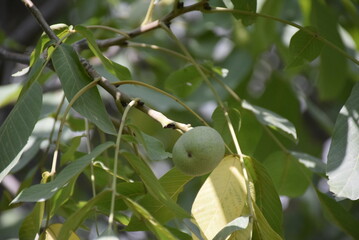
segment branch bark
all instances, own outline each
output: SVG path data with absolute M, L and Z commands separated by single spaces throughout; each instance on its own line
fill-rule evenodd
M 59 39 L 55 33 L 52 30 L 47 22 L 38 8 L 33 4 L 31 0 L 22 0 L 25 5 L 26 6 L 37 21 L 47 35 L 48 35 L 50 39 L 57 41 L 55 42 L 59 41 Z

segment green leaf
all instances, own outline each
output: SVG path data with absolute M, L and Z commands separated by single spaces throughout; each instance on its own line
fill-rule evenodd
M 178 70 L 171 73 L 165 81 L 165 88 L 173 93 L 177 96 L 183 98 L 190 96 L 200 85 L 202 82 L 202 78 L 200 74 L 198 72 L 195 66 L 191 65 L 190 65 Z
M 208 239 L 213 239 L 216 235 L 222 229 L 230 222 L 242 216 L 248 216 L 250 211 L 247 202 L 247 191 L 245 179 L 239 157 L 234 155 L 229 155 L 224 158 L 208 177 L 198 192 L 191 209 L 192 215 L 204 236 Z M 252 223 L 244 230 L 233 233 L 233 237 L 236 239 L 248 239 L 252 231 Z M 254 189 L 250 189 L 251 191 L 250 195 L 254 197 Z
M 320 58 L 320 66 L 318 80 L 317 80 L 319 95 L 322 100 L 335 100 L 345 91 L 345 87 L 348 79 L 348 69 L 347 59 L 340 53 L 336 50 L 328 46 L 325 46 L 322 51 Z M 315 26 L 321 36 L 325 38 L 336 46 L 346 52 L 346 50 L 338 30 L 338 21 L 339 23 L 338 15 L 323 2 L 325 1 L 311 1 L 311 21 L 313 26 Z
M 41 59 L 41 55 L 45 49 L 49 46 L 50 41 L 51 41 L 47 34 L 43 33 L 37 43 L 35 48 L 31 54 L 30 59 L 30 66 L 34 66 L 32 65 L 39 59 Z M 54 24 L 56 25 L 52 25 L 51 28 L 60 39 L 61 39 L 66 36 L 69 32 L 69 26 L 65 24 Z M 49 55 L 50 53 L 51 52 L 47 53 Z
M 359 83 L 356 83 L 350 95 L 345 104 L 340 111 L 340 112 L 335 124 L 333 136 L 328 155 L 327 172 L 329 179 L 328 183 L 331 191 L 339 197 L 348 198 L 352 200 L 355 200 L 359 199 L 359 185 L 357 184 L 359 181 L 359 108 Z
M 129 207 L 130 208 L 144 221 L 149 229 L 156 235 L 158 239 L 163 240 L 177 240 L 177 238 L 175 237 L 163 226 L 144 208 L 139 204 L 129 198 L 125 197 L 123 197 L 123 199 Z
M 168 152 L 166 152 L 164 146 L 162 142 L 156 138 L 146 134 L 139 129 L 139 128 L 134 125 L 130 125 L 131 129 L 135 132 L 135 136 L 138 140 L 137 142 L 142 144 L 143 146 L 146 150 L 149 158 L 154 161 L 164 160 L 172 156 L 172 154 Z
M 249 217 L 247 216 L 242 216 L 238 218 L 237 218 L 230 222 L 216 234 L 213 240 L 224 240 L 228 238 L 233 232 L 246 229 L 249 223 Z
M 359 239 L 359 223 L 358 219 L 354 218 L 350 213 L 348 213 L 346 209 L 333 199 L 322 193 L 316 189 L 316 192 L 319 199 L 323 208 L 333 222 L 347 233 L 353 237 L 353 239 Z
M 46 240 L 55 240 L 59 239 L 59 235 L 62 228 L 64 224 L 58 223 L 54 223 L 47 227 L 41 234 L 39 239 Z M 80 239 L 75 233 L 71 231 L 68 236 L 67 240 L 80 240 Z
M 31 212 L 24 220 L 21 225 L 19 232 L 19 238 L 22 239 L 36 239 L 36 235 L 39 231 L 41 226 L 44 213 L 45 206 L 45 202 L 39 202 L 35 204 L 35 206 Z
M 278 36 L 282 36 L 281 28 L 278 27 L 278 22 L 274 21 L 268 21 L 268 19 L 258 17 L 256 21 L 254 27 L 252 34 L 251 41 L 253 44 L 250 45 L 251 49 L 254 53 L 259 54 L 264 51 L 270 48 L 269 47 L 273 45 L 274 42 L 278 41 Z M 260 8 L 260 13 L 272 16 L 280 16 L 283 8 L 285 7 L 284 0 L 272 0 L 270 1 L 265 1 Z
M 235 9 L 248 12 L 251 13 L 255 13 L 256 11 L 257 5 L 257 1 L 255 0 L 223 0 L 223 1 L 228 8 Z M 233 13 L 233 16 L 237 19 L 241 19 L 243 24 L 246 26 L 251 25 L 255 20 L 255 16 L 250 15 L 246 14 L 238 13 Z
M 176 204 L 170 197 L 152 171 L 146 163 L 141 159 L 132 153 L 126 152 L 121 153 L 124 155 L 130 164 L 137 173 L 142 180 L 148 191 L 152 196 L 163 204 L 168 208 L 172 210 L 174 214 L 178 217 L 183 217 L 181 218 L 189 217 L 189 214 Z
M 50 198 L 58 191 L 68 183 L 71 179 L 75 177 L 83 171 L 91 162 L 95 158 L 108 148 L 114 145 L 112 142 L 107 142 L 100 145 L 95 148 L 91 153 L 84 156 L 72 163 L 65 167 L 57 176 L 54 180 L 48 183 L 44 184 L 40 184 L 34 185 L 20 192 L 12 202 L 12 203 L 23 202 L 35 202 L 42 201 L 46 200 Z
M 73 98 L 75 94 L 93 80 L 88 76 L 80 62 L 76 53 L 71 46 L 62 43 L 54 52 L 51 58 L 55 69 L 59 77 L 68 102 Z M 80 97 L 76 101 L 73 106 L 75 110 L 95 124 L 103 131 L 108 134 L 117 135 L 116 131 L 107 113 L 97 88 L 91 88 Z
M 82 136 L 76 136 L 70 140 L 70 146 L 68 146 L 65 150 L 61 149 L 63 152 L 62 156 L 61 157 L 61 165 L 62 165 L 68 162 L 75 160 L 75 154 L 77 149 L 80 145 Z
M 298 159 L 298 161 L 304 165 L 309 169 L 314 172 L 320 174 L 324 174 L 326 169 L 326 164 L 319 159 L 306 153 L 297 152 L 291 151 L 290 154 L 297 159 Z
M 280 195 L 285 195 L 291 197 L 297 197 L 303 194 L 309 186 L 311 177 L 311 172 L 302 164 L 295 158 L 289 154 L 279 151 L 281 152 L 275 152 L 268 157 L 263 163 L 274 183 L 279 194 Z
M 109 72 L 115 76 L 120 80 L 131 80 L 132 78 L 130 71 L 125 67 L 109 59 L 103 55 L 96 42 L 96 40 L 93 35 L 91 31 L 89 31 L 86 27 L 79 25 L 75 27 L 76 32 L 80 33 L 88 41 L 89 47 L 94 54 L 99 58 Z
M 50 216 L 50 218 L 54 216 L 57 210 L 69 200 L 73 194 L 77 178 L 75 177 L 70 180 L 68 184 L 67 184 L 62 188 L 58 191 L 56 193 L 52 198 L 49 205 L 51 209 L 49 214 Z
M 69 217 L 67 219 L 62 226 L 57 240 L 67 240 L 72 233 L 73 232 L 78 228 L 88 215 L 97 204 L 110 195 L 111 195 L 111 191 L 103 191 L 90 200 L 83 206 L 80 208 Z
M 188 183 L 194 177 L 186 175 L 176 168 L 172 168 L 172 169 L 159 179 L 159 181 L 171 199 L 176 202 L 179 194 L 183 191 L 184 185 Z M 143 207 L 158 221 L 163 224 L 170 220 L 174 216 L 172 211 L 168 208 L 163 203 L 159 201 L 151 195 L 148 194 L 138 202 Z M 126 229 L 126 230 L 131 231 L 135 231 L 144 230 L 143 225 L 138 218 L 132 217 L 130 222 Z
M 263 128 L 256 118 L 255 115 L 248 111 L 241 111 L 241 128 L 239 132 L 238 140 L 241 146 L 242 151 L 248 155 L 253 155 L 256 150 L 259 143 L 262 137 L 263 133 Z
M 116 190 L 118 194 L 132 198 L 134 198 L 145 195 L 146 191 L 145 187 L 144 187 L 143 183 L 139 182 L 121 182 L 116 185 L 117 190 Z M 112 196 L 108 194 L 108 197 L 103 198 L 101 202 L 96 205 L 96 206 L 99 211 L 109 215 L 111 210 L 111 206 Z M 127 205 L 123 202 L 121 197 L 117 197 L 115 206 L 115 210 L 116 212 L 123 211 L 128 209 Z
M 227 144 L 228 144 L 234 141 L 233 140 L 231 134 L 229 130 L 228 124 L 223 111 L 221 107 L 217 107 L 213 113 L 212 116 L 213 123 L 213 127 L 219 132 L 223 139 Z M 241 115 L 240 113 L 237 109 L 231 108 L 229 109 L 228 110 L 228 115 L 230 119 L 236 133 L 238 134 L 241 127 Z
M 21 93 L 20 91 L 20 96 L 23 96 L 24 94 L 32 85 L 36 81 L 40 83 L 40 79 L 42 74 L 44 63 L 45 65 L 45 60 L 41 58 L 38 58 L 33 64 L 30 70 L 29 74 L 25 83 L 22 88 Z
M 269 127 L 274 130 L 280 133 L 291 140 L 296 143 L 298 141 L 297 136 L 296 130 L 293 124 L 288 120 L 271 111 L 251 104 L 244 100 L 243 99 L 242 106 L 243 108 L 248 110 L 252 112 L 256 117 L 259 122 L 264 125 Z
M 261 212 L 268 223 L 275 232 L 279 235 L 283 236 L 283 215 L 281 202 L 278 194 L 276 190 L 273 182 L 270 176 L 262 164 L 253 158 L 246 156 L 244 159 L 247 169 L 252 180 L 254 184 L 255 189 L 256 203 Z
M 253 240 L 280 240 L 282 239 L 271 227 L 264 216 L 262 212 L 256 204 L 254 204 L 254 206 L 256 218 L 253 225 L 254 225 L 253 230 L 254 228 L 253 235 Z
M 311 27 L 305 27 L 306 30 L 301 29 L 294 34 L 291 39 L 289 47 L 290 54 L 291 60 L 287 67 L 295 67 L 304 63 L 304 60 L 312 61 L 320 55 L 323 45 L 324 44 L 320 41 L 318 39 L 315 28 Z M 308 33 L 312 31 L 312 34 Z
M 20 156 L 18 156 L 20 152 L 26 144 L 30 136 L 39 117 L 42 104 L 42 90 L 39 84 L 34 83 L 29 89 L 18 101 L 0 128 L 0 183 L 16 164 Z

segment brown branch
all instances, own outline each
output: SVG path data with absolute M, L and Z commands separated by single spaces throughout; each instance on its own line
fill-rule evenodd
M 100 79 L 98 83 L 103 88 L 115 99 L 117 106 L 127 106 L 133 99 L 126 94 L 122 92 L 108 81 L 107 79 L 99 75 L 89 62 L 85 59 L 81 58 L 81 62 L 84 66 L 88 74 L 94 79 Z M 145 105 L 145 102 L 139 101 L 135 107 L 139 110 L 143 112 L 153 119 L 161 124 L 163 128 L 169 128 L 181 130 L 182 132 L 186 132 L 191 129 L 191 125 L 178 122 L 170 119 L 160 112 L 153 109 Z
M 26 54 L 22 54 L 11 51 L 8 50 L 2 47 L 0 47 L 0 59 L 3 59 L 20 63 L 25 64 L 29 64 L 30 60 L 30 56 Z
M 163 24 L 169 25 L 173 19 L 179 16 L 189 12 L 196 11 L 201 11 L 207 9 L 209 6 L 207 0 L 204 0 L 189 6 L 177 8 L 172 11 L 168 14 L 159 20 L 156 20 L 147 24 L 141 26 L 127 33 L 128 37 L 124 36 L 120 36 L 118 37 L 101 40 L 97 40 L 97 45 L 101 48 L 105 48 L 116 45 L 120 46 L 126 44 L 127 40 L 135 38 L 135 37 L 150 31 L 160 28 L 162 22 Z M 86 39 L 83 39 L 73 44 L 74 48 L 78 53 L 86 49 L 88 49 L 88 45 Z
M 38 8 L 33 4 L 31 0 L 22 0 L 25 5 L 29 10 L 31 13 L 35 18 L 41 27 L 48 36 L 51 39 L 57 41 L 55 42 L 59 41 L 59 39 L 47 22 L 44 18 L 42 14 Z

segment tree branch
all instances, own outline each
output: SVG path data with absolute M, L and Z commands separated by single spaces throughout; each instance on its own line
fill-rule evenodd
M 140 35 L 153 30 L 160 28 L 162 22 L 163 23 L 169 25 L 172 20 L 177 17 L 186 13 L 194 11 L 202 11 L 208 8 L 208 1 L 204 0 L 189 6 L 175 9 L 165 16 L 159 20 L 154 21 L 143 25 L 127 33 L 128 37 L 126 36 L 122 36 L 101 40 L 97 40 L 97 45 L 101 48 L 105 48 L 116 45 L 120 46 L 126 44 L 126 41 Z M 73 44 L 74 48 L 78 53 L 86 49 L 88 49 L 88 45 L 86 39 L 83 39 Z
M 11 51 L 8 50 L 2 47 L 0 47 L 0 59 L 3 59 L 16 62 L 25 64 L 29 64 L 30 60 L 30 56 L 26 54 L 22 54 Z
M 44 18 L 39 9 L 33 4 L 31 0 L 22 0 L 25 5 L 29 10 L 31 13 L 35 18 L 41 27 L 48 36 L 51 39 L 57 41 L 55 42 L 59 41 L 59 39 L 55 33 L 53 31 L 47 22 Z
M 106 90 L 115 100 L 117 105 L 126 106 L 130 103 L 133 99 L 126 94 L 122 92 L 108 81 L 108 80 L 100 75 L 96 71 L 93 67 L 86 59 L 82 58 L 81 61 L 90 77 L 94 79 L 100 79 L 98 84 Z M 135 107 L 153 119 L 161 124 L 163 128 L 168 128 L 177 129 L 183 132 L 187 132 L 192 128 L 190 124 L 180 123 L 168 118 L 164 114 L 149 107 L 144 104 L 146 103 L 139 101 Z

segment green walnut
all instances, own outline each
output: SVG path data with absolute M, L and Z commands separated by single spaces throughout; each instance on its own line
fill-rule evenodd
M 187 175 L 198 176 L 206 174 L 212 171 L 219 163 L 224 156 L 225 150 L 225 145 L 223 140 L 220 134 L 213 128 L 204 126 L 199 126 L 201 127 L 196 127 L 185 133 L 178 139 L 173 148 L 172 155 L 175 166 Z

